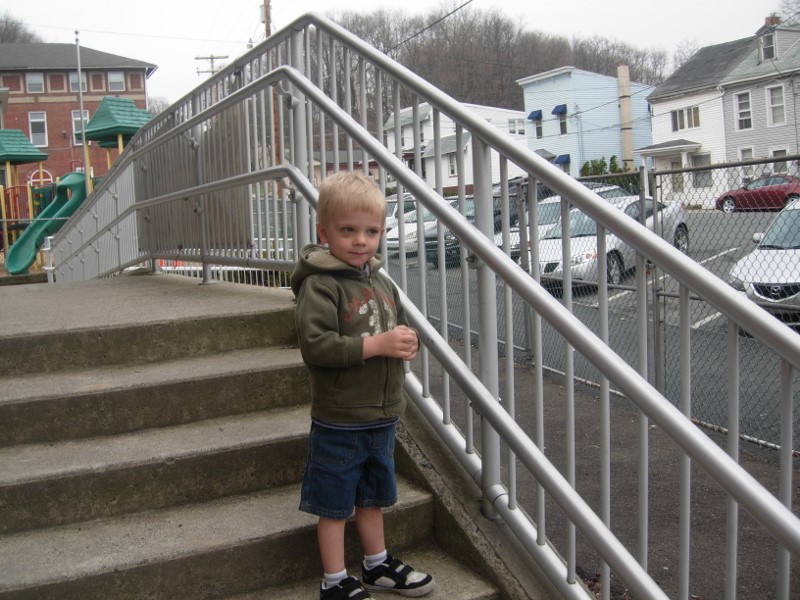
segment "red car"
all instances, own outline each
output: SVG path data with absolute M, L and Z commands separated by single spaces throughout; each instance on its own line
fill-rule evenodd
M 781 210 L 791 200 L 800 197 L 800 179 L 787 175 L 769 175 L 755 179 L 739 188 L 725 193 L 716 200 L 716 208 L 727 213 L 742 210 Z

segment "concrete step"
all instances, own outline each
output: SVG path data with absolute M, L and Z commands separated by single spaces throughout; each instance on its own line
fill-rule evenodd
M 0 322 L 0 376 L 59 371 L 120 364 L 149 363 L 260 346 L 292 346 L 296 344 L 291 293 L 287 290 L 225 283 L 202 285 L 190 278 L 168 275 L 155 276 L 129 276 L 75 283 L 11 286 L 4 288 L 3 318 Z M 93 292 L 101 301 L 91 302 Z
M 0 600 L 81 600 L 125 598 L 131 600 L 159 598 L 218 598 L 319 577 L 321 572 L 316 539 L 316 518 L 298 511 L 299 485 L 291 485 L 207 502 L 52 528 L 0 536 Z M 434 504 L 429 493 L 400 477 L 398 481 L 399 503 L 385 512 L 386 535 L 396 553 L 430 540 L 433 529 Z M 348 525 L 348 563 L 354 563 L 361 557 L 354 526 L 351 521 Z
M 121 435 L 60 442 L 14 446 L 0 449 L 0 533 L 4 533 L 71 523 L 132 512 L 156 509 L 253 491 L 300 481 L 309 424 L 307 406 L 294 408 L 250 413 L 205 420 L 185 425 L 147 430 Z
M 435 545 L 423 545 L 407 549 L 400 557 L 404 562 L 424 572 L 432 574 L 436 583 L 436 587 L 433 592 L 425 597 L 426 600 L 493 600 L 500 597 L 496 588 L 479 575 Z M 291 584 L 232 596 L 224 600 L 271 600 L 278 597 L 284 600 L 310 600 L 318 597 L 320 575 Z M 348 565 L 348 573 L 355 576 L 360 576 L 360 564 L 356 562 Z M 388 598 L 392 595 L 383 593 L 372 593 L 375 599 Z
M 35 443 L 123 433 L 148 428 L 167 426 L 226 415 L 295 405 L 308 402 L 308 376 L 297 349 L 271 347 L 257 347 L 217 354 L 167 360 L 156 363 L 85 368 L 50 374 L 30 374 L 0 377 L 0 446 Z

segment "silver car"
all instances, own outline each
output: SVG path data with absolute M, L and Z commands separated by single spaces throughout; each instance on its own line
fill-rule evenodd
M 574 207 L 569 214 L 569 235 L 571 254 L 571 275 L 575 283 L 588 282 L 597 284 L 598 280 L 597 225 L 593 219 Z M 656 215 L 659 221 L 658 232 L 682 252 L 689 253 L 689 232 L 685 220 L 685 208 L 679 202 L 667 203 L 656 202 L 651 198 L 644 198 L 646 227 L 652 231 Z M 542 282 L 559 285 L 564 273 L 562 250 L 562 223 L 560 222 L 541 239 L 539 257 Z M 635 251 L 614 234 L 609 231 L 606 236 L 607 266 L 606 280 L 613 285 L 620 284 L 625 273 L 635 267 Z M 609 204 L 619 209 L 636 221 L 640 222 L 641 199 L 635 196 L 608 199 Z
M 765 233 L 755 233 L 752 240 L 757 243 L 756 249 L 738 261 L 730 271 L 728 279 L 729 284 L 752 300 L 758 303 L 782 321 L 800 331 L 800 199 L 788 203 L 772 222 Z
M 538 238 L 542 239 L 560 220 L 561 212 L 561 195 L 552 195 L 540 200 L 537 204 L 537 220 Z M 604 199 L 623 198 L 634 198 L 631 194 L 619 186 L 591 182 L 583 184 Z M 509 235 L 509 255 L 515 260 L 519 262 L 521 257 L 520 244 L 519 218 L 516 211 L 511 220 Z M 497 233 L 494 238 L 495 243 L 498 247 L 503 248 L 503 238 L 502 233 Z M 530 223 L 530 217 L 526 213 L 526 222 Z M 528 263 L 530 265 L 530 254 Z

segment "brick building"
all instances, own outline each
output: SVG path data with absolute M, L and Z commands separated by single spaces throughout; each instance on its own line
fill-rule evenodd
M 21 130 L 34 146 L 49 156 L 43 164 L 45 180 L 54 179 L 72 171 L 84 169 L 84 157 L 80 141 L 81 119 L 76 45 L 56 43 L 28 43 L 24 44 L 1 44 L 0 49 L 0 128 Z M 80 52 L 83 95 L 83 118 L 86 123 L 91 119 L 104 97 L 111 96 L 131 99 L 137 107 L 144 109 L 147 103 L 146 80 L 157 68 L 152 64 L 81 47 Z M 107 170 L 106 150 L 90 142 L 90 164 L 92 176 L 101 177 Z M 38 163 L 18 166 L 19 183 L 39 177 Z M 0 165 L 0 184 L 6 184 L 5 165 Z

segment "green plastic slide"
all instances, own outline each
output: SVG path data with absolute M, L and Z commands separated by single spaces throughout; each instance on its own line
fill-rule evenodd
M 35 260 L 38 251 L 45 237 L 55 234 L 61 227 L 67 218 L 71 216 L 84 200 L 86 195 L 85 184 L 85 174 L 77 172 L 73 172 L 62 177 L 57 185 L 55 198 L 27 228 L 9 249 L 6 258 L 6 268 L 9 274 L 13 275 L 24 274 Z

